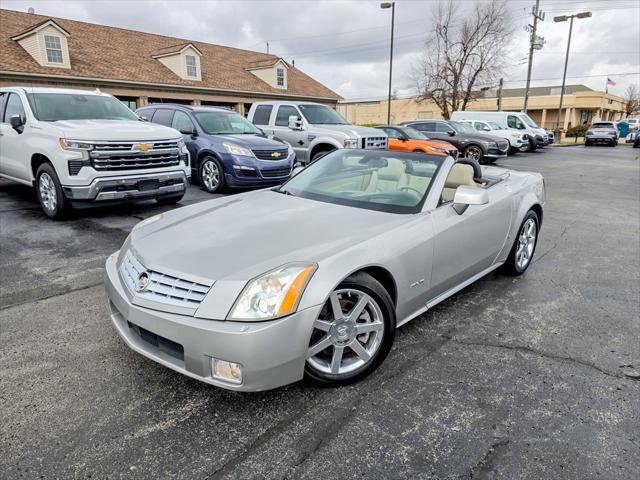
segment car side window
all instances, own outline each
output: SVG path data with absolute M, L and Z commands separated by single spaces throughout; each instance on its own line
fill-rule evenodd
M 422 131 L 432 132 L 436 131 L 435 126 L 435 122 L 419 122 L 421 123 L 411 124 L 410 126 L 417 129 L 417 130 Z
M 138 116 L 143 117 L 145 117 L 147 121 L 151 121 L 156 110 L 157 109 L 146 109 L 142 110 L 139 110 L 136 112 Z
M 390 128 L 383 128 L 382 130 L 386 133 L 389 138 L 397 139 L 400 138 L 400 134 L 396 129 Z
M 436 132 L 440 132 L 445 133 L 452 130 L 452 127 L 448 124 L 444 122 L 437 122 L 436 125 Z
M 174 111 L 170 109 L 162 108 L 164 109 L 158 109 L 153 116 L 152 122 L 166 126 L 171 126 L 172 120 L 173 115 Z
M 193 130 L 194 126 L 187 114 L 181 111 L 176 110 L 174 114 L 171 126 L 175 129 L 180 131 L 181 129 L 188 130 Z
M 269 122 L 273 107 L 272 105 L 260 105 L 256 107 L 253 117 L 253 123 L 256 125 L 269 125 Z
M 26 114 L 21 100 L 17 94 L 13 93 L 9 93 L 6 103 L 5 111 L 3 121 L 5 123 L 9 123 L 12 116 L 18 114 L 25 122 L 26 118 Z
M 516 116 L 510 115 L 507 118 L 507 127 L 516 129 L 520 128 L 521 122 Z
M 278 110 L 275 123 L 276 126 L 288 126 L 289 122 L 289 116 L 293 116 L 300 117 L 300 115 L 298 111 L 295 107 L 286 105 L 281 105 Z

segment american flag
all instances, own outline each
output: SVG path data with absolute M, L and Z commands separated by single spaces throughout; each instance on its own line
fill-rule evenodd
M 607 78 L 607 86 L 612 85 L 610 86 L 615 86 L 616 84 L 616 82 L 615 82 L 609 78 Z

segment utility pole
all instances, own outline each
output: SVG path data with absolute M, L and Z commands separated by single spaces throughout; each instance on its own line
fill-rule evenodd
M 269 54 L 269 43 L 267 40 L 266 45 L 266 53 Z
M 502 96 L 503 82 L 503 78 L 500 78 L 499 83 L 497 94 L 497 105 L 498 111 L 502 111 Z
M 394 34 L 395 6 L 395 2 L 384 2 L 379 5 L 383 9 L 391 9 L 391 26 L 390 49 L 389 72 L 388 98 L 387 124 L 391 124 L 391 114 L 392 74 L 393 54 Z
M 533 58 L 534 50 L 541 49 L 544 43 L 544 38 L 536 36 L 538 20 L 544 21 L 544 13 L 539 10 L 539 6 L 540 0 L 536 0 L 536 3 L 532 10 L 533 20 L 533 25 L 527 25 L 524 29 L 530 33 L 530 45 L 528 63 L 527 81 L 526 81 L 524 105 L 524 113 L 527 112 L 529 92 L 531 79 Z

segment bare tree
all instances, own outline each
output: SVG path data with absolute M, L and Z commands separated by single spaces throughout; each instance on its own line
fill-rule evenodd
M 467 4 L 461 9 L 459 3 L 453 0 L 444 3 L 440 3 L 433 13 L 434 30 L 427 39 L 424 54 L 419 62 L 414 66 L 413 77 L 419 92 L 417 101 L 432 100 L 440 109 L 444 118 L 448 119 L 453 111 L 466 109 L 467 105 L 479 95 L 477 86 L 495 83 L 499 77 L 505 65 L 508 46 L 513 30 L 507 9 L 505 0 L 491 0 L 487 2 L 476 2 L 474 7 L 468 13 L 461 10 L 466 10 Z
M 636 112 L 640 111 L 640 92 L 637 85 L 632 84 L 627 87 L 625 92 L 625 96 L 624 105 L 626 117 L 630 116 Z

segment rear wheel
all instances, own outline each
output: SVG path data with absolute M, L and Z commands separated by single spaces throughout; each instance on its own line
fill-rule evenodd
M 516 276 L 523 274 L 527 269 L 531 262 L 536 248 L 539 229 L 539 220 L 537 214 L 531 209 L 525 217 L 520 227 L 512 249 L 502 269 L 505 274 Z
M 38 169 L 36 175 L 36 191 L 39 202 L 45 214 L 52 219 L 60 220 L 66 218 L 71 208 L 69 202 L 63 192 L 60 182 L 53 166 L 48 163 L 44 163 Z
M 306 375 L 315 382 L 327 386 L 336 386 L 349 384 L 358 381 L 373 372 L 385 359 L 394 341 L 396 325 L 395 310 L 391 299 L 384 287 L 372 277 L 364 273 L 358 273 L 347 278 L 330 294 L 315 323 L 310 340 L 305 368 Z

